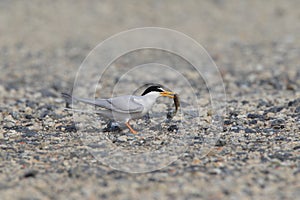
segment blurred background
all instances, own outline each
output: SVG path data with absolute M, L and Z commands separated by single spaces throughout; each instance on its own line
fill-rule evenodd
M 299 48 L 300 38 L 300 12 L 298 8 L 299 1 L 293 0 L 284 3 L 278 0 L 270 2 L 257 0 L 251 1 L 225 0 L 199 1 L 188 0 L 184 2 L 180 1 L 153 1 L 149 0 L 141 1 L 136 0 L 126 1 L 98 1 L 94 0 L 88 1 L 35 1 L 27 2 L 2 0 L 0 4 L 0 41 L 1 73 L 0 77 L 10 81 L 15 78 L 19 79 L 21 75 L 18 71 L 27 70 L 33 70 L 29 77 L 34 78 L 45 77 L 50 72 L 63 79 L 70 79 L 74 74 L 89 51 L 102 41 L 109 37 L 122 31 L 138 27 L 155 26 L 173 29 L 184 33 L 193 38 L 207 49 L 219 67 L 242 69 L 246 67 L 256 67 L 256 63 L 266 64 L 262 67 L 269 67 L 273 64 L 270 52 L 274 56 L 276 61 L 280 62 L 281 56 L 288 52 L 280 52 L 280 46 L 287 46 L 291 51 L 290 60 L 295 59 L 298 54 L 293 57 L 294 50 Z M 259 60 L 253 61 L 251 54 L 259 54 Z M 284 67 L 296 67 L 292 64 Z M 35 68 L 42 70 L 37 72 Z

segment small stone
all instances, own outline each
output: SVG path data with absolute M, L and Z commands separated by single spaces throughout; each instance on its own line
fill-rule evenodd
M 269 113 L 266 113 L 266 117 L 269 118 L 274 118 L 276 116 L 275 113 L 271 112 L 267 112 Z
M 4 119 L 4 121 L 8 121 L 15 122 L 15 121 L 11 115 L 7 115 Z
M 251 113 L 247 115 L 247 118 L 254 119 L 260 118 L 259 119 L 263 118 L 263 116 L 258 114 L 253 114 Z
M 19 118 L 19 113 L 15 111 L 14 110 L 11 114 L 14 119 L 18 120 Z M 1 118 L 0 120 L 1 122 Z
M 298 146 L 293 147 L 293 150 L 300 150 L 300 145 Z
M 15 123 L 11 122 L 6 122 L 4 126 L 6 128 L 11 128 L 15 126 Z
M 282 119 L 276 119 L 271 122 L 271 127 L 275 128 L 276 129 L 281 129 L 285 127 L 284 123 L 286 122 Z
M 216 142 L 215 146 L 220 147 L 227 145 L 226 144 L 226 140 L 225 139 L 221 139 L 221 138 Z
M 201 162 L 201 160 L 197 158 L 194 158 L 192 162 L 192 165 L 199 165 Z
M 177 125 L 172 125 L 168 127 L 168 131 L 171 132 L 177 132 L 178 130 L 178 129 Z
M 162 141 L 160 140 L 155 140 L 151 142 L 154 143 L 152 144 L 158 145 L 162 144 Z
M 224 125 L 229 125 L 233 123 L 229 120 L 224 120 Z
M 222 172 L 221 169 L 217 168 L 216 168 L 209 170 L 209 172 L 208 173 L 212 175 L 222 174 L 220 173 Z
M 257 124 L 257 120 L 253 119 L 254 120 L 249 121 L 249 124 Z
M 276 113 L 280 112 L 283 108 L 281 105 L 281 107 L 275 106 L 265 111 L 265 113 L 267 113 L 271 112 L 272 113 Z
M 229 129 L 232 131 L 236 133 L 238 133 L 240 130 L 241 129 L 237 126 L 233 126 Z
M 36 103 L 32 101 L 26 100 L 26 107 L 34 108 L 36 105 Z
M 289 102 L 288 104 L 289 108 L 291 106 L 295 106 L 300 104 L 300 98 Z
M 126 142 L 127 140 L 127 136 L 123 135 L 125 136 L 120 136 L 116 139 L 121 142 Z
M 23 176 L 23 178 L 35 178 L 35 177 L 38 173 L 38 171 L 34 170 L 30 170 L 26 172 L 25 173 Z
M 249 101 L 245 100 L 243 100 L 242 103 L 244 105 L 249 103 Z
M 42 119 L 46 117 L 48 114 L 49 116 L 49 110 L 44 110 L 44 112 L 43 110 L 39 116 L 40 119 Z
M 38 133 L 34 131 L 26 130 L 23 134 L 22 136 L 25 137 L 33 137 L 37 135 Z
M 245 133 L 256 133 L 256 131 L 250 128 L 246 128 L 245 131 Z
M 4 139 L 4 132 L 1 128 L 0 133 L 0 139 Z
M 25 110 L 25 114 L 29 115 L 32 114 L 32 108 L 28 107 L 26 107 Z

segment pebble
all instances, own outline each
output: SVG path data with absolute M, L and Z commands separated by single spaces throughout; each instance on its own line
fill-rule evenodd
M 38 173 L 38 171 L 36 170 L 29 170 L 23 174 L 23 178 L 35 178 Z
M 273 113 L 277 113 L 283 110 L 285 108 L 281 106 L 275 106 L 269 109 L 265 110 L 265 113 L 269 113 L 269 112 Z
M 4 139 L 5 137 L 4 136 L 4 132 L 1 128 L 0 131 L 0 139 Z
M 263 119 L 263 116 L 259 114 L 251 114 L 251 113 L 247 115 L 248 118 L 253 119 Z
M 116 139 L 121 142 L 126 142 L 127 140 L 127 136 L 123 135 L 125 136 L 120 136 Z
M 245 128 L 245 133 L 256 133 L 256 131 L 250 128 Z
M 178 130 L 178 129 L 177 125 L 172 125 L 168 127 L 168 131 L 171 132 L 177 132 Z
M 272 120 L 271 123 L 271 127 L 275 128 L 276 129 L 283 129 L 285 126 L 285 120 L 281 119 L 274 119 L 276 120 Z
M 32 114 L 32 108 L 30 107 L 26 107 L 25 110 L 25 114 L 29 115 Z

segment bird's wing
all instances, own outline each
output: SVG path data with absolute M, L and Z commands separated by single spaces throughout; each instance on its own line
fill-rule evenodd
M 107 102 L 109 102 L 115 111 L 125 113 L 134 113 L 141 112 L 144 110 L 144 106 L 141 104 L 135 101 L 135 100 L 134 96 L 128 95 L 124 96 L 121 96 L 113 98 L 107 99 Z
M 134 96 L 129 95 L 116 97 L 108 99 L 91 99 L 83 98 L 73 97 L 69 95 L 63 94 L 64 97 L 68 99 L 71 98 L 78 101 L 92 105 L 97 106 L 110 110 L 117 112 L 124 113 L 131 113 L 142 112 L 144 108 L 143 105 L 135 101 Z

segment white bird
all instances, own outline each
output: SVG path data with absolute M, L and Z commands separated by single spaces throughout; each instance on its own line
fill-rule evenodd
M 95 113 L 99 114 L 104 117 L 118 122 L 125 123 L 130 130 L 134 135 L 138 133 L 130 126 L 129 121 L 132 119 L 137 119 L 142 117 L 149 112 L 156 101 L 158 97 L 162 96 L 165 97 L 174 98 L 176 94 L 173 92 L 165 90 L 162 86 L 158 85 L 152 85 L 143 92 L 141 96 L 128 95 L 115 97 L 107 99 L 90 99 L 74 97 L 66 93 L 62 93 L 63 97 L 69 100 L 75 100 L 92 105 L 103 108 L 102 110 L 97 110 Z

